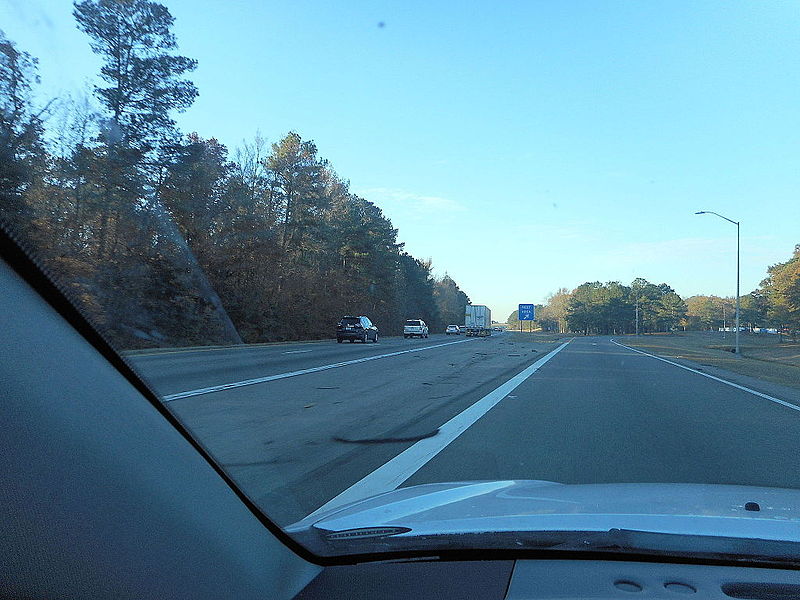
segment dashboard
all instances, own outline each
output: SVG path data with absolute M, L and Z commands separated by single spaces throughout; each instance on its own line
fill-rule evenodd
M 584 560 L 519 560 L 511 561 L 420 562 L 369 564 L 328 567 L 297 596 L 297 600 L 348 598 L 355 600 L 382 598 L 388 600 L 437 598 L 443 600 L 467 599 L 514 600 L 597 599 L 653 599 L 676 600 L 687 598 L 728 600 L 735 598 L 761 600 L 800 599 L 800 573 L 784 570 L 727 566 Z

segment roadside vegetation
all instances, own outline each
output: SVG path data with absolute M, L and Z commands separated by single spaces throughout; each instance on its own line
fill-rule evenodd
M 80 0 L 73 5 L 76 24 L 102 62 L 95 89 L 82 98 L 39 99 L 37 61 L 0 32 L 0 200 L 3 226 L 20 239 L 118 348 L 140 348 L 208 344 L 254 343 L 329 337 L 334 323 L 345 314 L 366 314 L 388 335 L 399 334 L 406 318 L 422 318 L 434 332 L 462 322 L 468 296 L 450 276 L 434 279 L 430 260 L 420 260 L 405 251 L 391 222 L 376 204 L 351 192 L 348 183 L 319 152 L 314 142 L 292 131 L 271 144 L 258 134 L 232 151 L 215 139 L 178 131 L 173 115 L 189 108 L 200 92 L 189 78 L 197 61 L 179 54 L 170 13 L 163 5 L 145 0 Z M 561 288 L 537 308 L 537 326 L 545 332 L 599 334 L 711 331 L 732 326 L 735 299 L 712 296 L 680 297 L 670 285 L 637 278 L 629 284 L 588 282 L 572 290 Z M 741 297 L 742 327 L 776 330 L 779 342 L 800 332 L 800 244 L 789 261 L 773 265 L 759 288 Z M 519 327 L 516 311 L 507 320 L 510 330 Z
M 26 245 L 76 302 L 119 348 L 139 348 L 207 344 L 251 343 L 329 337 L 337 320 L 346 314 L 366 314 L 387 334 L 400 334 L 405 318 L 422 318 L 436 332 L 449 323 L 462 323 L 468 298 L 451 277 L 432 278 L 430 260 L 420 260 L 405 252 L 393 225 L 377 205 L 351 192 L 348 184 L 320 154 L 315 143 L 292 131 L 270 145 L 259 135 L 232 151 L 215 139 L 178 131 L 173 115 L 190 107 L 199 93 L 189 76 L 198 63 L 180 54 L 172 31 L 174 19 L 163 5 L 145 0 L 80 0 L 73 5 L 76 24 L 103 63 L 94 91 L 79 99 L 38 99 L 37 61 L 0 32 L 0 197 L 5 228 Z
M 681 298 L 668 283 L 654 284 L 642 278 L 637 278 L 629 286 L 616 282 L 587 282 L 572 290 L 563 288 L 552 294 L 545 304 L 536 306 L 537 326 L 544 331 L 605 335 L 640 334 L 671 332 L 704 331 L 718 332 L 727 329 L 729 337 L 734 334 L 735 298 L 700 295 Z M 767 276 L 756 290 L 740 297 L 740 327 L 747 331 L 756 331 L 771 343 L 795 342 L 800 332 L 800 243 L 789 260 L 770 266 L 767 270 Z M 520 324 L 516 310 L 506 319 L 509 329 L 518 329 Z

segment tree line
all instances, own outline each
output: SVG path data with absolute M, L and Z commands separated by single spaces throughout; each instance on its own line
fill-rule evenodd
M 77 27 L 88 36 L 89 47 L 102 59 L 99 85 L 82 101 L 37 101 L 37 60 L 0 32 L 0 197 L 3 226 L 26 244 L 78 305 L 118 347 L 135 348 L 170 345 L 250 343 L 331 336 L 335 322 L 344 314 L 366 314 L 387 334 L 400 334 L 405 318 L 423 318 L 433 330 L 461 321 L 469 299 L 450 276 L 434 279 L 430 260 L 420 260 L 405 252 L 394 227 L 378 206 L 350 191 L 348 181 L 339 176 L 313 143 L 293 131 L 270 145 L 259 135 L 232 152 L 216 139 L 178 131 L 173 115 L 190 107 L 199 92 L 188 76 L 198 63 L 179 54 L 169 9 L 149 0 L 79 0 L 72 6 Z
M 716 330 L 735 327 L 735 297 L 726 298 L 710 295 L 697 295 L 683 299 L 666 283 L 654 284 L 642 278 L 636 278 L 629 286 L 617 282 L 587 282 L 572 290 L 563 287 L 548 297 L 546 303 L 536 307 L 537 324 L 542 330 L 561 333 L 574 332 L 589 334 L 624 334 L 637 332 L 643 333 L 664 332 L 679 330 Z M 772 329 L 795 336 L 800 332 L 800 243 L 790 259 L 767 268 L 768 275 L 756 290 L 740 297 L 740 326 L 749 330 L 757 328 Z M 509 328 L 519 327 L 518 314 L 515 310 L 508 319 Z

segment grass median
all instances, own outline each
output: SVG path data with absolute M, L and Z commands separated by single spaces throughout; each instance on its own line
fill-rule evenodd
M 690 360 L 708 366 L 712 366 L 760 379 L 800 389 L 800 342 L 792 341 L 779 342 L 777 335 L 740 333 L 740 355 L 733 354 L 735 333 L 703 332 L 686 332 L 665 334 L 630 335 L 620 336 L 616 338 L 620 343 L 666 357 Z

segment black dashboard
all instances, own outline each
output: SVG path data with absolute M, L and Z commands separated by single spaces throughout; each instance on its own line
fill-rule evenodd
M 800 599 L 800 572 L 775 569 L 731 566 L 585 560 L 518 560 L 514 561 L 417 562 L 371 563 L 347 566 L 327 567 L 297 596 L 297 600 L 336 599 L 366 600 L 379 598 L 388 600 L 437 598 L 441 600 L 472 599 L 502 600 L 557 599 L 652 599 L 677 600 L 681 598 L 777 600 Z

